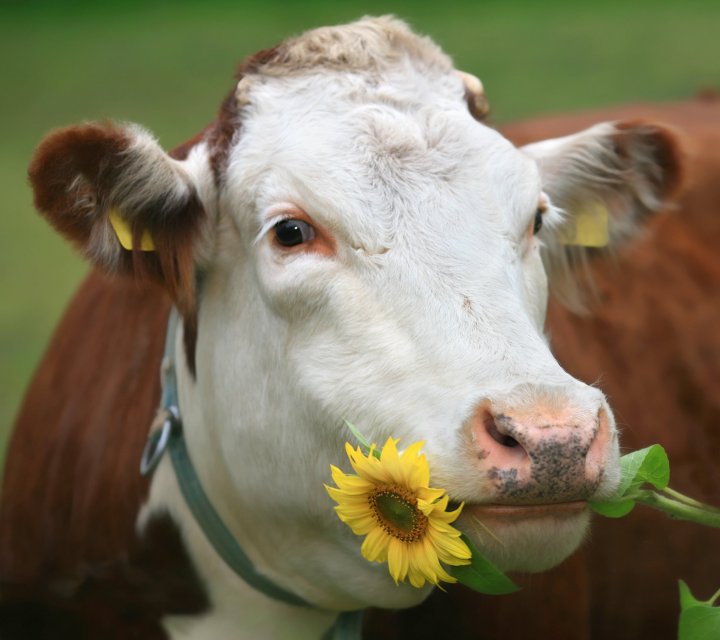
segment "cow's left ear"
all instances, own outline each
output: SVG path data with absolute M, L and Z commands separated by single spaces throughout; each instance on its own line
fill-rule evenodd
M 524 152 L 536 159 L 542 176 L 543 188 L 554 206 L 560 208 L 564 214 L 563 223 L 553 229 L 543 229 L 542 236 L 545 245 L 543 256 L 554 293 L 572 307 L 579 302 L 574 270 L 578 263 L 584 263 L 589 252 L 616 247 L 635 233 L 648 215 L 662 210 L 678 189 L 681 181 L 679 142 L 677 136 L 662 126 L 639 122 L 599 124 L 575 135 L 534 143 L 521 148 Z
M 182 311 L 191 311 L 194 304 L 194 261 L 202 225 L 206 217 L 198 186 L 212 181 L 203 179 L 203 173 L 209 173 L 203 144 L 192 150 L 186 160 L 180 161 L 170 157 L 147 131 L 138 126 L 89 123 L 58 130 L 48 135 L 38 147 L 28 170 L 36 207 L 51 224 L 77 247 L 92 263 L 109 272 L 152 278 L 164 286 Z

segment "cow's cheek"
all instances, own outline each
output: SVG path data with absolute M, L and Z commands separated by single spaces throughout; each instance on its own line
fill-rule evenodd
M 529 314 L 538 330 L 542 331 L 545 321 L 549 291 L 548 286 L 548 279 L 542 261 L 540 257 L 539 250 L 535 249 L 531 253 L 524 265 L 523 278 L 523 283 L 525 303 Z

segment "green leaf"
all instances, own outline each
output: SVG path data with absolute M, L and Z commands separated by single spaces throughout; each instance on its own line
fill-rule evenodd
M 345 424 L 359 443 L 364 447 L 369 450 L 371 446 L 369 442 L 364 435 L 360 432 L 358 428 L 347 420 L 344 420 Z
M 720 636 L 720 609 L 702 606 L 694 606 L 682 611 L 679 622 L 678 640 L 717 640 Z
M 621 457 L 620 461 L 622 477 L 614 498 L 622 498 L 627 494 L 628 490 L 636 488 L 645 482 L 652 484 L 656 489 L 663 489 L 668 485 L 670 472 L 669 461 L 666 453 L 662 446 L 656 444 L 643 449 L 629 453 Z
M 649 447 L 625 455 L 620 458 L 621 474 L 621 480 L 615 494 L 617 498 L 624 496 L 629 488 L 637 480 L 637 473 L 649 451 Z
M 376 446 L 374 449 L 368 440 L 360 431 L 357 427 L 348 421 L 344 420 L 345 424 L 352 433 L 361 446 L 365 448 L 367 452 L 372 451 L 374 456 L 379 459 L 380 457 L 380 453 Z
M 667 454 L 662 446 L 656 444 L 649 447 L 648 453 L 639 469 L 637 473 L 637 477 L 653 485 L 656 489 L 660 490 L 664 489 L 668 486 L 670 477 L 670 466 Z
M 450 567 L 449 571 L 461 584 L 481 593 L 491 595 L 503 595 L 518 591 L 519 587 L 489 561 L 478 551 L 467 537 L 463 534 L 461 538 L 468 546 L 472 554 L 471 564 Z
M 613 497 L 604 501 L 589 501 L 589 506 L 596 512 L 604 516 L 614 518 L 620 518 L 631 512 L 635 505 L 635 499 L 640 499 L 640 487 L 647 482 L 660 491 L 668 486 L 670 471 L 668 458 L 664 448 L 656 444 L 649 447 L 627 454 L 620 459 L 621 473 L 621 481 Z
M 591 509 L 601 515 L 612 518 L 619 518 L 623 517 L 632 511 L 635 505 L 635 500 L 618 500 L 616 501 L 602 502 L 588 501 L 588 504 Z
M 678 583 L 680 595 L 680 600 L 681 610 L 684 610 L 688 608 L 702 603 L 693 596 L 687 584 L 684 580 L 679 580 Z
M 680 579 L 679 583 L 681 612 L 679 623 L 678 640 L 717 640 L 720 636 L 720 608 L 711 606 L 720 596 L 720 590 L 707 601 L 701 601 L 694 597 L 686 583 Z

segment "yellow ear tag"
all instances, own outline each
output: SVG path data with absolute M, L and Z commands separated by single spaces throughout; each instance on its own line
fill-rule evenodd
M 133 249 L 132 234 L 130 227 L 126 221 L 124 220 L 116 209 L 112 209 L 109 213 L 109 220 L 123 248 L 130 251 Z M 153 240 L 149 232 L 145 230 L 142 235 L 139 249 L 142 251 L 155 251 L 155 246 Z
M 609 242 L 608 211 L 606 207 L 598 202 L 593 202 L 573 216 L 574 220 L 574 228 L 572 225 L 562 233 L 560 239 L 563 244 L 598 248 L 607 246 Z

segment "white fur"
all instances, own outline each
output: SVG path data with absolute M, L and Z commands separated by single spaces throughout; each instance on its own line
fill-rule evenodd
M 591 422 L 602 408 L 612 418 L 603 395 L 562 371 L 542 335 L 548 284 L 540 255 L 540 242 L 529 233 L 543 186 L 536 163 L 493 130 L 473 120 L 464 101 L 464 85 L 434 45 L 392 22 L 393 44 L 388 50 L 380 22 L 335 29 L 344 37 L 365 29 L 380 43 L 364 65 L 303 67 L 300 53 L 282 67 L 243 81 L 242 133 L 231 149 L 223 189 L 215 195 L 202 159 L 195 156 L 183 164 L 213 215 L 214 237 L 204 243 L 205 282 L 200 304 L 196 383 L 183 367 L 179 372 L 181 404 L 189 449 L 211 501 L 260 571 L 322 609 L 338 611 L 369 606 L 406 607 L 421 601 L 429 591 L 395 585 L 384 566 L 370 564 L 360 556 L 360 540 L 339 522 L 322 485 L 330 480 L 329 464 L 344 466 L 345 418 L 353 421 L 377 444 L 392 435 L 404 445 L 424 439 L 433 481 L 459 500 L 492 503 L 495 490 L 468 439 L 464 424 L 481 401 L 529 407 L 540 394 L 547 402 L 574 407 L 579 419 Z M 196 620 L 169 619 L 166 626 L 175 638 L 292 637 L 316 633 L 329 619 L 269 601 L 231 574 L 207 544 L 179 496 L 166 460 L 157 472 L 141 523 L 158 509 L 169 509 L 178 522 L 215 607 L 207 617 Z M 506 568 L 541 570 L 560 561 L 579 544 L 588 520 L 580 516 L 556 528 L 543 523 L 508 526 L 499 545 L 468 525 L 480 548 Z M 271 242 L 271 220 L 282 202 L 299 207 L 336 239 L 335 256 L 279 252 Z M 611 437 L 607 452 L 608 466 L 597 493 L 604 496 L 617 484 L 617 438 Z M 608 131 L 586 133 L 595 145 Z

